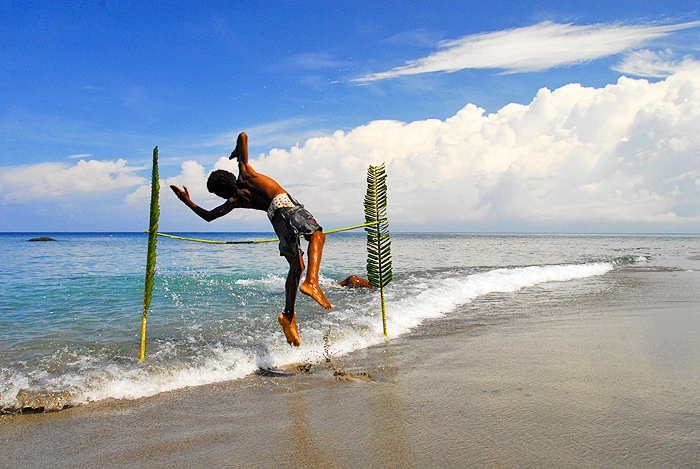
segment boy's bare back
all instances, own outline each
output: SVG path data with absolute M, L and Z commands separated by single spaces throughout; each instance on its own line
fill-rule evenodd
M 238 136 L 237 145 L 229 159 L 237 158 L 238 162 L 239 172 L 237 181 L 238 185 L 241 190 L 247 190 L 250 194 L 250 201 L 253 208 L 265 211 L 267 210 L 273 198 L 278 195 L 286 192 L 276 181 L 269 177 L 258 173 L 248 164 L 248 156 L 247 135 L 243 132 Z

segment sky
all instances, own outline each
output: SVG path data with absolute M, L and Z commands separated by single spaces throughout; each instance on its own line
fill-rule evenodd
M 206 176 L 215 169 L 238 170 L 228 159 L 240 131 L 248 134 L 252 167 L 276 180 L 313 213 L 325 230 L 362 223 L 367 166 L 385 164 L 388 177 L 388 219 L 393 232 L 700 233 L 700 1 L 441 1 L 290 1 L 262 2 L 0 1 L 0 232 L 137 231 L 147 230 L 152 152 L 158 146 L 161 190 L 160 231 L 272 231 L 264 213 L 243 208 L 207 224 L 176 199 L 168 184 L 186 185 L 196 204 L 211 209 L 224 201 L 206 191 Z

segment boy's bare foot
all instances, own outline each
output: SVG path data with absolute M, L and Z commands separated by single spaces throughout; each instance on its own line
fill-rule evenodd
M 244 155 L 244 151 L 247 155 L 247 136 L 244 132 L 238 135 L 237 144 L 234 150 L 229 157 L 230 160 L 236 159 L 240 162 Z
M 327 310 L 332 310 L 333 307 L 327 299 L 322 291 L 318 285 L 319 284 L 312 284 L 306 281 L 300 286 L 300 291 L 305 294 L 311 297 Z
M 232 152 L 230 156 L 229 155 L 229 160 L 234 160 L 234 159 L 238 160 L 240 153 L 239 145 L 237 144 L 235 148 Z
M 295 318 L 293 315 L 291 322 L 284 315 L 284 314 L 279 314 L 278 321 L 281 325 L 288 343 L 293 346 L 300 346 L 300 339 L 298 333 Z

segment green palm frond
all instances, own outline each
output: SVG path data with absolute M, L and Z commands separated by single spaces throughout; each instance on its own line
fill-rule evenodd
M 141 346 L 140 357 L 142 362 L 145 357 L 145 337 L 147 313 L 150 307 L 154 282 L 156 259 L 157 256 L 156 251 L 159 211 L 159 186 L 158 163 L 158 147 L 156 146 L 153 152 L 153 163 L 151 187 L 150 214 L 149 233 L 147 253 L 146 268 L 142 322 Z
M 387 194 L 386 175 L 383 163 L 381 166 L 369 166 L 367 178 L 367 191 L 364 203 L 365 211 L 365 222 L 373 224 L 366 227 L 368 257 L 367 266 L 368 280 L 371 286 L 382 288 L 389 284 L 392 279 L 391 246 L 388 221 L 386 217 L 387 201 Z
M 386 176 L 384 164 L 377 166 L 369 166 L 367 177 L 367 191 L 364 202 L 366 223 L 371 224 L 365 228 L 367 235 L 367 271 L 369 284 L 381 290 L 382 312 L 385 336 L 387 335 L 384 299 L 384 287 L 390 283 L 393 277 L 392 271 L 391 246 L 389 227 L 386 215 L 387 205 L 387 193 Z

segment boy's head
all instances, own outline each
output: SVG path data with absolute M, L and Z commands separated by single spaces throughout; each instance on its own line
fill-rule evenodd
M 227 199 L 235 196 L 237 191 L 237 184 L 235 175 L 225 170 L 216 170 L 210 174 L 207 183 L 208 191 L 222 198 Z

